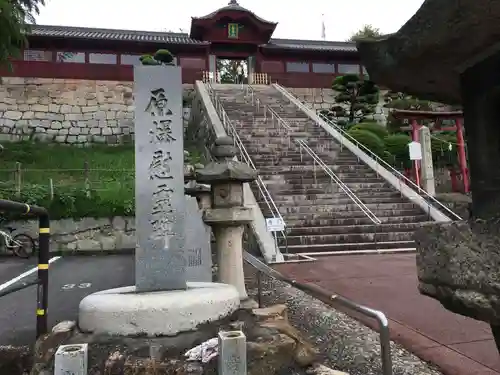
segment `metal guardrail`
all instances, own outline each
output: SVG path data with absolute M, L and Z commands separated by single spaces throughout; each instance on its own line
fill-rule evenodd
M 258 301 L 261 306 L 262 285 L 261 284 L 261 273 L 286 283 L 306 293 L 332 307 L 342 307 L 374 319 L 378 322 L 379 330 L 381 358 L 381 363 L 383 375 L 393 375 L 390 341 L 389 323 L 387 318 L 383 312 L 358 304 L 346 298 L 329 292 L 311 283 L 301 283 L 294 279 L 290 279 L 268 266 L 258 259 L 245 251 L 243 255 L 245 261 L 257 270 Z
M 39 234 L 38 265 L 38 274 L 37 280 L 7 290 L 0 293 L 0 297 L 22 290 L 33 285 L 38 285 L 37 294 L 37 304 L 36 315 L 37 319 L 36 326 L 36 338 L 48 332 L 48 320 L 47 311 L 48 305 L 49 269 L 50 235 L 50 221 L 48 211 L 42 207 L 6 200 L 0 199 L 0 212 L 11 212 L 34 216 L 38 216 L 39 220 Z
M 426 200 L 428 205 L 430 205 L 429 201 L 437 205 L 441 209 L 448 213 L 456 220 L 462 220 L 462 218 L 445 205 L 440 202 L 434 197 L 429 194 L 423 189 L 403 174 L 373 152 L 350 135 L 335 122 L 322 114 L 318 113 L 318 116 L 324 121 L 335 129 L 343 137 L 340 137 L 340 145 L 342 150 L 344 138 L 348 140 L 374 160 L 377 166 L 381 166 L 389 171 L 394 175 L 398 177 L 400 185 L 404 181 L 403 183 L 413 190 L 415 190 L 419 196 Z M 289 95 L 297 100 L 296 106 L 304 111 L 307 109 L 311 110 L 311 108 L 307 107 L 304 103 L 284 87 L 277 83 L 273 84 L 281 91 Z M 316 124 L 316 125 L 320 126 L 322 125 Z
M 301 160 L 302 158 L 302 148 L 313 158 L 313 165 L 314 177 L 316 180 L 316 164 L 320 166 L 323 170 L 340 188 L 360 209 L 374 224 L 381 224 L 381 221 L 355 194 L 333 171 L 310 147 L 303 139 L 298 139 L 294 142 L 298 145 L 301 152 Z M 260 110 L 260 106 L 263 105 L 265 118 L 269 112 L 274 123 L 275 118 L 279 126 L 283 127 L 288 138 L 289 148 L 291 144 L 291 138 L 293 135 L 292 127 L 272 108 L 268 105 L 262 104 L 259 98 L 256 98 L 253 88 L 249 85 L 247 85 L 247 94 L 250 94 L 252 103 L 256 105 L 258 111 Z
M 301 150 L 304 149 L 323 170 L 330 177 L 332 181 L 336 183 L 340 188 L 361 210 L 374 224 L 381 224 L 381 220 L 356 196 L 348 186 L 344 184 L 341 180 L 321 159 L 309 146 L 305 141 L 301 140 L 296 140 L 296 142 L 299 146 Z
M 253 162 L 236 130 L 217 95 L 210 82 L 204 83 L 207 87 L 210 95 L 215 108 L 221 120 L 227 135 L 232 137 L 236 146 L 240 152 L 241 161 L 243 161 L 253 169 L 258 171 Z M 273 218 L 279 218 L 286 229 L 286 224 L 283 218 L 269 191 L 259 174 L 258 175 L 255 181 L 260 194 L 261 195 Z M 286 230 L 279 232 L 285 243 L 285 253 L 288 253 L 287 237 Z M 274 235 L 276 250 L 279 249 L 278 239 L 276 235 Z

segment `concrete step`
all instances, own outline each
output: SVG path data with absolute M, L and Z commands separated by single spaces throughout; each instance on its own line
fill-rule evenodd
M 325 193 L 335 191 L 341 191 L 341 189 L 332 190 L 332 184 L 328 182 L 329 183 L 321 183 L 313 184 L 315 183 L 303 184 L 291 184 L 287 183 L 277 184 L 265 184 L 268 189 L 277 193 L 279 192 L 279 195 L 287 195 L 290 190 L 295 191 L 300 191 L 305 194 L 313 194 L 317 192 L 315 191 L 320 189 L 321 193 Z M 385 182 L 363 182 L 359 183 L 353 183 L 348 186 L 356 195 L 357 189 L 380 189 L 384 188 L 393 189 Z
M 331 185 L 331 184 L 336 185 L 338 184 L 330 177 L 317 177 L 315 180 L 314 177 L 310 177 L 298 178 L 295 176 L 287 177 L 289 176 L 279 176 L 281 177 L 269 178 L 262 178 L 266 185 L 303 185 L 307 186 L 320 184 Z M 352 190 L 350 186 L 351 184 L 374 183 L 385 183 L 385 181 L 375 175 L 376 176 L 369 176 L 365 177 L 359 176 L 345 176 L 341 177 L 337 174 L 335 174 L 340 180 Z
M 263 180 L 276 181 L 281 181 L 285 180 L 290 181 L 306 181 L 311 179 L 320 182 L 328 182 L 331 178 L 329 173 L 322 168 L 316 166 L 316 170 L 301 171 L 302 173 L 285 172 L 273 174 L 265 173 L 258 173 Z M 364 177 L 368 179 L 381 179 L 374 171 L 345 171 L 347 172 L 340 171 L 336 171 L 330 168 L 335 175 L 342 180 L 345 178 L 348 179 L 362 178 Z
M 277 207 L 286 206 L 307 206 L 311 205 L 315 206 L 320 205 L 327 206 L 336 205 L 353 204 L 353 200 L 343 193 L 338 193 L 330 194 L 327 199 L 307 199 L 307 196 L 296 197 L 293 199 L 282 199 L 278 201 L 273 200 Z M 398 195 L 393 197 L 387 197 L 367 196 L 362 197 L 356 196 L 365 204 L 395 204 L 407 201 Z M 265 201 L 259 201 L 258 204 L 265 204 Z
M 287 234 L 285 238 L 278 238 L 278 245 L 281 246 L 288 244 L 288 246 L 311 245 L 345 244 L 364 243 L 389 242 L 413 242 L 414 231 L 409 232 L 397 232 L 375 233 L 364 233 L 342 234 L 332 234 L 310 235 L 306 235 L 298 236 Z
M 281 252 L 293 254 L 302 253 L 324 253 L 333 252 L 331 253 L 346 251 L 371 250 L 380 250 L 399 249 L 403 248 L 407 249 L 411 248 L 414 249 L 415 245 L 414 241 L 392 241 L 388 242 L 377 242 L 355 243 L 324 244 L 316 244 L 280 246 Z
M 339 219 L 348 219 L 367 218 L 366 214 L 360 210 L 352 210 L 354 211 L 331 212 L 310 212 L 290 213 L 282 216 L 288 225 L 288 221 L 306 220 L 307 221 L 326 220 Z M 387 210 L 382 212 L 378 212 L 377 216 L 382 222 L 386 222 L 388 218 L 395 218 L 407 216 L 419 216 L 427 220 L 427 215 L 420 210 L 412 209 L 408 209 L 406 210 Z M 272 215 L 267 215 L 263 212 L 264 216 L 269 217 Z M 323 224 L 313 225 L 311 226 L 319 226 Z M 370 219 L 370 223 L 374 223 Z M 343 223 L 340 225 L 348 225 Z
M 331 195 L 331 194 L 336 192 L 340 193 L 340 190 L 335 191 L 331 189 L 326 191 L 324 187 L 289 187 L 278 189 L 270 189 L 267 185 L 266 187 L 272 194 L 274 200 L 287 199 L 278 197 L 293 196 L 317 196 L 323 194 Z M 379 187 L 375 188 L 368 186 L 361 186 L 356 189 L 355 195 L 361 198 L 364 193 L 368 193 L 374 196 L 381 196 L 386 195 L 383 193 L 394 194 L 397 192 L 393 188 L 386 186 Z M 254 192 L 258 191 L 255 188 Z
M 315 215 L 330 214 L 336 216 L 346 216 L 365 215 L 362 209 L 354 203 L 349 204 L 327 205 L 288 206 L 278 206 L 279 211 L 285 218 L 290 215 L 305 214 L 303 215 L 317 214 Z M 420 212 L 420 208 L 417 208 L 413 203 L 399 203 L 365 204 L 365 207 L 369 210 L 376 216 L 387 216 L 391 215 L 396 216 L 401 216 L 406 212 Z M 263 214 L 270 213 L 263 206 L 262 209 Z
M 344 217 L 340 218 L 326 217 L 303 218 L 296 214 L 293 218 L 290 214 L 287 218 L 284 218 L 287 228 L 308 227 L 341 227 L 352 226 L 371 225 L 375 225 L 371 219 L 365 216 L 359 217 Z M 415 223 L 422 223 L 429 220 L 428 216 L 423 213 L 419 215 L 413 212 L 408 215 L 401 215 L 397 217 L 388 217 L 380 216 L 379 218 L 382 222 L 382 224 L 390 224 Z
M 309 204 L 310 202 L 321 201 L 351 201 L 350 198 L 346 197 L 344 192 L 339 191 L 332 193 L 309 194 L 283 195 L 279 196 L 280 199 L 273 199 L 278 206 L 278 203 L 286 205 L 293 204 Z M 356 196 L 363 201 L 366 199 L 372 199 L 376 201 L 380 200 L 385 201 L 391 201 L 396 199 L 401 200 L 405 200 L 399 192 L 395 192 L 391 189 L 388 191 L 379 191 L 375 193 L 369 189 L 367 191 L 363 192 L 356 191 Z M 252 190 L 259 201 L 260 197 L 258 188 L 252 185 Z
M 313 165 L 306 165 L 284 166 L 262 166 L 259 170 L 259 174 L 274 175 L 284 174 L 289 175 L 301 175 L 309 173 L 312 173 L 314 169 L 318 170 L 318 167 L 314 167 Z M 328 167 L 331 168 L 334 172 L 349 173 L 370 173 L 374 170 L 363 164 L 341 165 L 343 166 L 328 164 Z
M 297 227 L 287 227 L 287 236 L 321 235 L 336 234 L 355 234 L 360 233 L 364 234 L 373 233 L 385 233 L 412 232 L 423 225 L 425 223 L 419 222 L 415 223 L 404 223 L 382 224 L 364 224 L 358 225 L 336 226 L 329 226 L 307 227 L 303 226 Z

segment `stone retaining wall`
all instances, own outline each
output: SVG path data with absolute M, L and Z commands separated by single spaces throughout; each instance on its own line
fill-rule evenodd
M 51 251 L 106 251 L 135 249 L 136 240 L 135 235 L 135 217 L 115 217 L 111 219 L 103 218 L 84 218 L 80 220 L 66 219 L 51 221 Z M 13 235 L 20 233 L 25 233 L 34 238 L 38 237 L 38 221 L 18 221 L 7 225 L 15 228 Z
M 33 78 L 13 78 L 3 78 L 3 83 L 0 87 L 0 141 L 39 140 L 37 141 L 76 144 L 98 143 L 115 144 L 131 140 L 134 127 L 134 110 L 132 94 L 133 88 L 133 82 Z M 192 85 L 184 85 L 185 91 L 192 91 Z

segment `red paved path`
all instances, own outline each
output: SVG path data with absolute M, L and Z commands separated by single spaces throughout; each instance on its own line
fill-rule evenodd
M 500 375 L 500 358 L 488 325 L 447 311 L 436 300 L 420 295 L 417 289 L 415 254 L 389 254 L 382 255 L 341 256 L 321 257 L 316 262 L 306 263 L 291 263 L 274 266 L 277 270 L 287 276 L 302 281 L 312 282 L 333 293 L 338 294 L 370 307 L 383 311 L 390 320 L 391 337 L 421 358 L 438 365 L 445 375 Z M 372 322 L 364 322 L 373 327 Z

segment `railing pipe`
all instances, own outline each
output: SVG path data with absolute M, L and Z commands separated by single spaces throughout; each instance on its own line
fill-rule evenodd
M 239 150 L 242 161 L 249 165 L 252 169 L 257 170 L 252 160 L 232 123 L 220 100 L 217 96 L 211 84 L 207 83 L 208 90 L 218 114 L 223 120 L 224 127 L 228 135 L 232 136 L 235 141 L 236 146 Z M 265 184 L 259 174 L 256 181 L 259 192 L 273 217 L 280 219 L 286 228 L 286 224 L 278 208 Z M 286 231 L 279 231 L 285 242 L 286 253 L 287 251 L 288 253 L 286 235 Z M 278 250 L 278 244 L 276 244 L 277 248 Z
M 374 153 L 368 148 L 359 142 L 345 131 L 345 130 L 338 126 L 336 122 L 330 119 L 321 113 L 318 113 L 318 117 L 329 124 L 331 126 L 342 136 L 340 142 L 342 148 L 343 142 L 343 138 L 347 139 L 351 142 L 358 148 L 367 154 L 377 163 L 377 167 L 380 165 L 405 182 L 406 185 L 416 191 L 417 194 L 423 198 L 432 202 L 448 213 L 456 220 L 462 220 L 462 218 L 445 205 L 440 202 L 411 180 L 384 160 Z M 274 83 L 281 91 L 286 93 L 297 100 L 296 105 L 302 110 L 308 107 L 299 100 L 291 93 L 278 83 Z
M 361 314 L 367 317 L 375 319 L 378 323 L 379 327 L 380 344 L 381 352 L 381 363 L 383 375 L 393 375 L 390 341 L 389 323 L 386 315 L 382 312 L 362 305 L 343 297 L 329 292 L 321 288 L 314 284 L 308 283 L 301 283 L 294 279 L 289 278 L 268 266 L 258 259 L 245 251 L 243 255 L 244 260 L 256 269 L 258 274 L 261 272 L 268 276 L 291 285 L 318 299 L 332 307 L 339 306 L 343 307 Z M 260 276 L 258 276 L 258 293 L 261 294 L 261 287 Z
M 355 194 L 326 164 L 309 146 L 304 140 L 294 140 L 299 145 L 299 149 L 301 154 L 301 161 L 302 159 L 302 147 L 313 159 L 313 171 L 315 184 L 317 180 L 316 165 L 317 163 L 327 174 L 341 189 L 361 210 L 374 224 L 381 224 L 381 221 Z M 275 119 L 284 129 L 289 141 L 289 148 L 291 145 L 291 137 L 293 133 L 291 126 L 272 108 L 268 105 L 265 104 L 264 111 L 269 111 L 273 119 Z M 253 92 L 253 88 L 249 89 Z
M 38 276 L 37 301 L 36 318 L 37 316 L 36 332 L 37 338 L 48 332 L 48 320 L 47 311 L 48 307 L 49 267 L 50 239 L 50 224 L 49 213 L 45 208 L 33 205 L 23 203 L 0 199 L 0 211 L 17 213 L 21 214 L 38 216 L 39 220 L 39 238 L 38 261 Z M 26 284 L 24 287 L 31 286 Z

